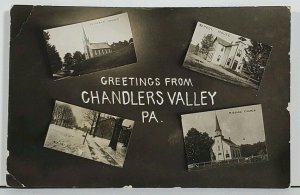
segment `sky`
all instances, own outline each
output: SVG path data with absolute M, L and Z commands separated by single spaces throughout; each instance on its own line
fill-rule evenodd
M 87 126 L 88 127 L 91 125 L 86 121 L 84 117 L 85 115 L 89 110 L 89 109 L 84 108 L 74 105 L 63 102 L 57 101 L 57 103 L 62 104 L 66 104 L 70 106 L 74 115 L 76 119 L 77 125 L 81 127 Z M 131 126 L 132 128 L 134 125 L 134 121 L 127 119 L 125 119 L 122 124 L 123 126 L 127 127 Z M 118 118 L 117 117 L 109 114 L 101 113 L 103 115 L 107 115 L 114 118 Z
M 263 120 L 262 115 L 261 105 L 252 105 L 254 106 L 249 106 L 233 108 L 214 111 L 203 112 L 190 114 L 186 114 L 181 116 L 182 118 L 183 134 L 186 135 L 188 131 L 192 128 L 196 128 L 200 132 L 207 132 L 211 137 L 215 137 L 216 121 L 216 115 L 217 115 L 220 126 L 222 133 L 226 139 L 230 138 L 233 142 L 239 145 L 244 144 L 251 144 L 256 143 L 260 141 L 265 141 L 265 136 Z
M 215 36 L 217 36 L 229 42 L 236 42 L 240 36 L 220 29 L 214 27 L 200 22 L 198 22 L 195 30 L 193 35 L 191 43 L 194 45 L 200 44 L 202 39 L 202 38 L 208 34 L 212 34 Z M 245 44 L 251 45 L 250 39 L 246 38 Z
M 112 44 L 113 42 L 117 42 L 126 40 L 128 41 L 132 36 L 128 15 L 127 13 L 124 13 L 116 15 L 107 17 L 99 19 L 91 20 L 86 22 L 78 23 L 50 29 L 44 31 L 49 32 L 50 36 L 50 44 L 55 46 L 62 60 L 64 56 L 67 52 L 73 53 L 76 51 L 84 52 L 83 43 L 83 32 L 82 27 L 84 28 L 87 36 L 91 42 L 108 42 L 108 44 Z

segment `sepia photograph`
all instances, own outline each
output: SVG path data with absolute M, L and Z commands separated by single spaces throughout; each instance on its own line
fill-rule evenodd
M 189 171 L 210 168 L 236 166 L 247 164 L 259 163 L 268 161 L 268 156 L 265 135 L 262 111 L 261 105 L 251 105 L 253 106 L 248 106 L 204 112 L 181 115 L 182 123 L 186 158 Z
M 123 167 L 131 133 L 134 125 L 134 121 L 88 109 L 62 102 L 56 101 L 53 112 L 51 122 L 49 126 L 46 138 L 44 143 L 44 147 L 77 156 L 104 163 L 112 166 Z
M 268 45 L 225 31 L 206 24 L 198 22 L 185 58 L 183 63 L 183 67 L 224 81 L 245 87 L 256 89 L 259 89 L 271 52 L 272 47 Z
M 128 15 L 126 12 L 121 14 L 115 15 L 103 18 L 80 23 L 73 24 L 55 28 L 47 29 L 43 31 L 44 39 L 45 39 L 49 62 L 53 78 L 58 79 L 90 73 L 133 63 L 137 62 L 133 39 Z

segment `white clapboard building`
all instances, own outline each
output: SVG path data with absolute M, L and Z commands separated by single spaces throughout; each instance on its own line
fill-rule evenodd
M 208 53 L 207 60 L 208 61 L 218 65 L 220 65 L 226 68 L 229 68 L 237 72 L 241 72 L 242 71 L 244 62 L 243 61 L 245 58 L 245 50 L 248 46 L 243 40 L 239 40 L 235 42 L 229 42 L 217 36 L 214 40 L 213 49 Z
M 83 34 L 83 42 L 85 58 L 88 59 L 93 58 L 98 56 L 102 56 L 112 52 L 111 46 L 106 42 L 94 42 L 90 41 L 83 27 L 82 26 Z
M 216 129 L 215 131 L 214 142 L 211 148 L 211 157 L 212 161 L 220 161 L 233 159 L 241 157 L 241 155 L 240 146 L 239 146 L 229 139 L 224 138 L 224 137 L 222 134 L 222 130 L 221 130 L 219 122 L 217 116 L 216 117 Z

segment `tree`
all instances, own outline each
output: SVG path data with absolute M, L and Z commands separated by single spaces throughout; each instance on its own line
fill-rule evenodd
M 200 48 L 199 43 L 198 43 L 195 48 L 194 54 L 197 55 L 198 55 L 198 54 L 200 50 Z
M 123 120 L 125 120 L 121 118 L 117 118 L 116 120 L 115 118 L 115 124 L 111 140 L 110 139 L 109 147 L 110 147 L 114 150 L 118 149 L 117 148 L 117 145 L 120 134 L 121 131 L 123 127 L 122 126 Z
M 129 45 L 129 42 L 125 40 L 124 39 L 123 46 L 124 47 L 125 47 Z
M 55 106 L 52 117 L 52 122 L 53 124 L 68 128 L 71 128 L 77 126 L 76 118 L 75 117 L 70 106 L 66 104 L 56 103 Z
M 73 53 L 73 57 L 74 63 L 75 64 L 79 63 L 85 60 L 85 55 L 80 52 L 81 51 L 77 51 Z
M 91 135 L 96 128 L 98 121 L 100 117 L 100 112 L 95 111 L 91 110 L 87 110 L 85 113 L 84 117 L 85 121 L 89 123 L 90 127 L 90 129 L 86 131 L 85 136 L 83 143 L 84 145 L 88 132 Z
M 49 44 L 50 36 L 49 32 L 45 31 L 44 30 L 43 34 L 46 41 L 46 49 L 49 57 L 50 65 L 52 73 L 55 73 L 62 68 L 62 61 L 59 55 L 58 51 L 57 51 L 55 46 L 50 44 L 50 42 Z
M 184 139 L 185 141 L 185 147 L 187 159 L 188 164 L 203 162 L 206 162 L 211 160 L 211 153 L 210 155 L 211 148 L 214 142 L 212 138 L 205 132 L 203 133 L 198 131 L 194 128 L 191 128 L 188 132 Z
M 89 123 L 90 127 L 90 132 L 92 131 L 96 124 L 97 119 L 100 117 L 100 113 L 96 111 L 91 110 L 87 110 L 84 114 L 84 117 L 85 121 Z
M 77 126 L 76 118 L 75 117 L 70 107 L 69 105 L 65 111 L 64 119 L 65 125 L 65 127 L 69 128 L 73 128 Z
M 271 52 L 271 47 L 262 43 L 251 41 L 251 45 L 245 50 L 247 59 L 243 59 L 244 66 L 246 70 L 245 71 L 246 75 L 247 74 L 254 79 L 260 82 L 262 78 L 263 73 L 268 60 L 269 56 Z
M 210 52 L 213 48 L 214 42 L 214 38 L 213 34 L 208 34 L 204 36 L 201 41 L 201 48 L 200 52 L 206 56 L 206 59 L 209 53 L 209 50 Z
M 129 39 L 129 41 L 126 40 L 122 41 L 124 42 L 120 41 L 116 43 L 112 43 L 111 46 L 112 50 L 115 51 L 123 48 L 129 46 L 129 44 L 133 43 L 133 39 L 131 39 L 133 38 Z
M 133 42 L 133 38 L 130 38 L 129 40 L 129 44 L 132 44 Z
M 250 144 L 242 144 L 241 147 L 241 156 L 245 157 L 254 156 L 260 155 L 267 154 L 266 146 L 265 142 L 256 142 L 258 143 Z
M 73 65 L 74 65 L 74 61 L 71 53 L 66 53 L 64 57 L 64 64 L 66 67 L 67 68 L 68 68 Z

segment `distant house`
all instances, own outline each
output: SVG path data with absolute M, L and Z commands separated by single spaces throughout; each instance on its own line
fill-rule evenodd
M 240 146 L 237 145 L 229 139 L 224 138 L 223 134 L 222 136 L 222 131 L 219 124 L 217 116 L 216 117 L 216 128 L 215 132 L 216 134 L 214 137 L 214 142 L 211 148 L 211 160 L 214 161 L 219 161 L 228 160 L 241 157 L 241 153 Z
M 241 40 L 239 40 L 233 43 L 231 41 L 231 43 L 217 36 L 214 40 L 213 49 L 209 52 L 206 60 L 215 64 L 220 65 L 224 67 L 229 68 L 237 72 L 241 72 L 243 68 L 244 62 L 243 64 L 243 59 L 245 59 L 245 50 L 248 46 Z
M 99 56 L 105 55 L 112 52 L 111 46 L 106 42 L 99 42 L 97 43 L 91 42 L 87 36 L 85 31 L 84 28 L 82 28 L 83 32 L 83 42 L 85 58 L 88 59 Z

